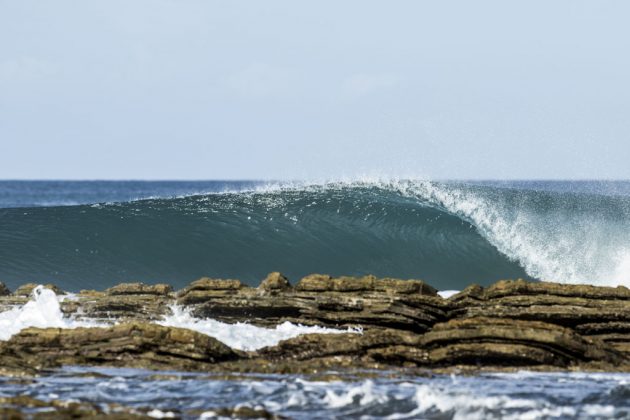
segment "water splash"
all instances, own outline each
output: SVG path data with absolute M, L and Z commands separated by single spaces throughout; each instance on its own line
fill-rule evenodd
M 158 321 L 159 325 L 190 329 L 213 337 L 232 348 L 247 351 L 251 351 L 278 344 L 280 341 L 296 337 L 300 335 L 317 333 L 319 334 L 361 333 L 361 330 L 350 328 L 343 330 L 313 326 L 298 325 L 287 322 L 278 325 L 274 328 L 263 328 L 245 323 L 230 324 L 211 319 L 201 319 L 193 317 L 187 309 L 175 305 L 171 307 L 172 314 L 165 317 L 164 321 Z
M 61 310 L 59 297 L 51 290 L 39 285 L 33 289 L 32 295 L 32 299 L 25 304 L 0 313 L 0 340 L 6 341 L 12 336 L 18 333 L 23 329 L 30 327 L 45 328 L 75 328 L 80 327 L 101 326 L 96 321 L 80 321 L 65 316 Z

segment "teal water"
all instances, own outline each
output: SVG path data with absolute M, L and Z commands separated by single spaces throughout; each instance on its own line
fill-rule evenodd
M 563 182 L 455 182 L 391 181 L 312 184 L 275 184 L 213 181 L 192 183 L 165 182 L 25 182 L 0 181 L 0 279 L 12 287 L 27 282 L 54 282 L 67 290 L 100 289 L 124 281 L 167 282 L 180 287 L 201 276 L 237 278 L 255 285 L 270 271 L 281 271 L 294 281 L 309 273 L 323 272 L 335 275 L 371 274 L 404 278 L 420 278 L 441 289 L 460 289 L 471 283 L 489 284 L 503 278 L 529 278 L 566 282 L 617 285 L 630 283 L 630 200 L 628 183 Z

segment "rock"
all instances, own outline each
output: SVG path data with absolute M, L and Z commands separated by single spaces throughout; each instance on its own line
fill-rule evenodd
M 362 357 L 371 349 L 403 344 L 416 345 L 420 336 L 411 333 L 388 330 L 375 330 L 361 333 L 307 334 L 281 341 L 278 345 L 261 349 L 257 354 L 262 357 L 273 360 L 284 359 L 306 360 L 316 358 L 345 356 Z
M 69 314 L 77 313 L 82 318 L 93 318 L 109 320 L 140 320 L 145 321 L 162 319 L 161 318 L 170 313 L 169 305 L 174 303 L 172 297 L 167 294 L 113 294 L 89 291 L 88 293 L 82 293 L 77 296 L 77 300 L 73 302 L 62 302 L 62 310 Z
M 532 365 L 543 365 L 566 366 L 582 362 L 595 361 L 618 364 L 625 359 L 617 352 L 598 341 L 586 339 L 570 329 L 547 323 L 531 321 L 479 317 L 453 320 L 435 325 L 432 330 L 422 336 L 419 346 L 428 352 L 428 363 L 435 366 L 452 366 L 457 364 L 527 366 Z
M 259 286 L 260 289 L 267 291 L 274 291 L 290 289 L 291 286 L 287 278 L 278 272 L 272 272 L 263 280 Z
M 23 330 L 6 341 L 0 343 L 0 355 L 4 366 L 38 370 L 66 365 L 79 365 L 127 367 L 174 370 L 203 370 L 214 363 L 240 358 L 237 354 L 226 345 L 209 336 L 186 329 L 162 326 L 157 324 L 129 323 L 105 328 L 83 328 L 69 329 L 49 328 L 45 329 L 29 328 Z
M 214 418 L 232 418 L 245 419 L 247 418 L 276 420 L 289 419 L 286 417 L 274 414 L 262 408 L 253 408 L 245 406 L 240 406 L 233 408 L 220 408 L 205 412 L 205 416 L 211 416 Z
M 109 295 L 136 295 L 140 294 L 149 295 L 155 295 L 166 296 L 170 294 L 173 290 L 171 286 L 166 284 L 147 285 L 142 283 L 122 283 L 106 290 L 105 293 Z
M 449 319 L 485 317 L 519 320 L 540 321 L 570 328 L 587 338 L 593 338 L 610 344 L 614 348 L 629 356 L 630 330 L 630 290 L 624 287 L 601 287 L 585 285 L 571 285 L 543 282 L 529 282 L 522 280 L 510 281 L 504 279 L 485 289 L 478 286 L 467 289 L 448 300 L 451 308 L 448 312 Z
M 205 277 L 192 282 L 189 286 L 188 286 L 178 292 L 178 304 L 187 305 L 201 303 L 214 298 L 228 296 L 237 293 L 242 289 L 247 287 L 243 286 L 239 280 L 227 279 L 213 279 Z
M 0 282 L 0 296 L 7 296 L 11 294 L 11 292 L 9 288 L 2 282 Z
M 437 296 L 437 290 L 425 283 L 419 280 L 404 280 L 387 278 L 383 279 L 378 279 L 374 276 L 352 277 L 347 276 L 335 278 L 327 275 L 317 274 L 312 274 L 301 279 L 295 288 L 300 291 L 317 292 L 386 292 L 404 294 L 409 294 L 413 293 L 421 295 L 433 296 Z
M 309 292 L 327 291 L 332 290 L 332 277 L 328 275 L 320 274 L 311 274 L 301 279 L 296 286 L 296 289 L 300 291 L 311 291 Z
M 184 289 L 182 294 L 192 291 L 200 290 L 204 291 L 213 290 L 237 290 L 243 287 L 242 283 L 238 280 L 230 279 L 213 279 L 204 277 L 192 282 L 188 287 Z
M 612 288 L 523 281 L 501 281 L 487 288 L 472 285 L 448 299 L 440 298 L 434 288 L 419 280 L 403 280 L 371 276 L 355 277 L 334 277 L 322 274 L 306 275 L 294 288 L 281 273 L 269 273 L 257 288 L 245 286 L 238 280 L 201 278 L 175 294 L 168 285 L 121 284 L 104 291 L 83 291 L 60 303 L 64 313 L 75 317 L 102 318 L 120 323 L 113 327 L 69 330 L 47 329 L 27 329 L 0 345 L 1 370 L 7 374 L 38 371 L 63 364 L 83 364 L 196 370 L 220 372 L 309 373 L 337 369 L 383 369 L 415 367 L 419 369 L 538 367 L 573 369 L 630 370 L 630 291 L 623 287 Z M 197 318 L 211 318 L 230 323 L 243 322 L 271 328 L 286 321 L 298 324 L 339 328 L 360 327 L 364 333 L 319 334 L 303 335 L 255 352 L 234 351 L 203 334 L 146 323 L 168 314 L 174 303 L 184 306 Z M 27 295 L 0 296 L 0 309 L 26 303 Z M 30 293 L 35 284 L 17 289 L 21 293 Z
M 42 420 L 47 419 L 79 419 L 84 418 L 95 419 L 148 419 L 152 417 L 138 413 L 138 410 L 125 407 L 115 404 L 111 404 L 105 407 L 100 404 L 95 404 L 88 402 L 84 402 L 55 400 L 45 401 L 36 399 L 25 395 L 13 397 L 0 397 L 0 418 L 5 419 L 21 419 L 25 418 Z
M 520 280 L 503 280 L 496 283 L 485 289 L 484 293 L 485 299 L 490 299 L 515 295 L 540 295 L 540 294 L 557 296 L 586 298 L 591 299 L 615 299 L 630 300 L 630 289 L 623 286 L 614 287 L 607 287 L 587 285 L 581 285 L 565 284 L 546 282 L 536 282 Z
M 23 285 L 19 287 L 14 291 L 14 295 L 28 297 L 30 297 L 34 288 L 38 286 L 39 284 L 32 283 L 28 283 Z M 44 288 L 51 290 L 57 294 L 58 296 L 66 293 L 54 284 L 44 284 Z

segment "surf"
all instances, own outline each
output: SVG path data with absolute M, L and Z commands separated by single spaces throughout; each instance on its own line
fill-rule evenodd
M 566 189 L 558 191 L 463 183 L 403 180 L 370 180 L 361 181 L 259 185 L 247 190 L 230 191 L 95 204 L 0 209 L 0 279 L 12 287 L 27 282 L 55 282 L 64 289 L 101 288 L 125 281 L 166 282 L 179 287 L 201 276 L 237 278 L 254 285 L 270 271 L 280 270 L 293 280 L 314 272 L 325 272 L 334 275 L 374 274 L 381 277 L 420 278 L 440 289 L 460 289 L 472 283 L 488 284 L 503 278 L 521 278 L 602 285 L 629 285 L 630 277 L 630 200 L 627 196 L 576 192 Z

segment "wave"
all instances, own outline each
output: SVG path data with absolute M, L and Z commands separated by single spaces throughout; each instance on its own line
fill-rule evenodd
M 503 278 L 543 279 L 563 282 L 617 285 L 630 283 L 630 197 L 516 189 L 460 183 L 443 183 L 423 181 L 389 181 L 385 182 L 343 182 L 314 185 L 277 185 L 253 190 L 92 205 L 0 209 L 0 279 L 11 286 L 27 282 L 54 282 L 69 290 L 107 287 L 123 281 L 168 282 L 179 288 L 199 276 L 232 277 L 256 285 L 267 272 L 280 270 L 294 280 L 313 272 L 360 275 L 370 273 L 380 276 L 424 279 L 440 289 L 460 289 L 473 282 L 487 284 Z

